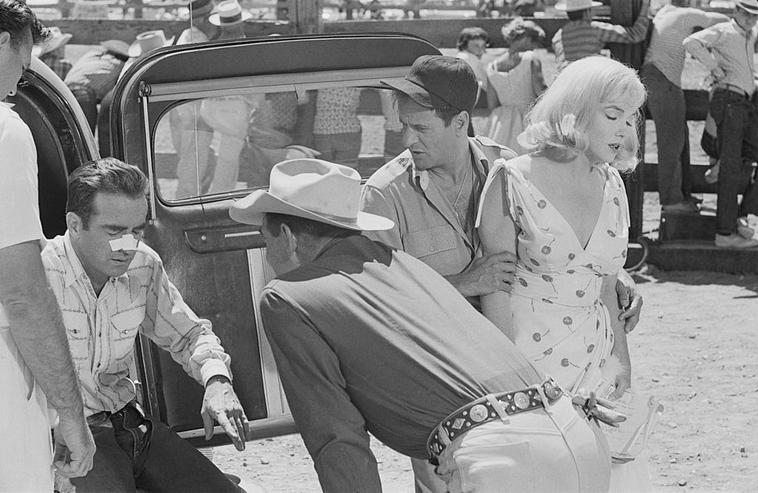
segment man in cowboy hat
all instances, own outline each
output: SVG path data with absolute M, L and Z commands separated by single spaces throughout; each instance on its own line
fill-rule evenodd
M 215 5 L 213 0 L 192 0 L 188 5 L 191 25 L 180 34 L 176 44 L 178 45 L 203 42 L 215 39 L 219 33 L 216 25 L 210 22 L 210 17 Z
M 555 8 L 566 12 L 569 20 L 562 28 L 557 31 L 552 40 L 552 44 L 559 70 L 565 67 L 568 63 L 591 55 L 600 54 L 602 48 L 609 43 L 625 43 L 630 44 L 642 42 L 646 37 L 649 21 L 647 14 L 650 0 L 643 0 L 637 19 L 632 26 L 626 27 L 592 20 L 591 8 L 601 6 L 601 2 L 588 0 L 564 0 L 556 3 Z
M 391 229 L 392 220 L 358 210 L 362 179 L 354 168 L 315 159 L 283 160 L 271 170 L 269 191 L 258 190 L 232 205 L 229 216 L 241 223 L 258 225 L 266 244 L 266 257 L 277 276 L 263 289 L 260 306 L 263 323 L 296 424 L 312 457 L 323 492 L 380 492 L 381 488 L 376 461 L 369 446 L 369 432 L 397 452 L 437 464 L 437 472 L 451 491 L 492 490 L 507 486 L 515 491 L 604 491 L 608 489 L 610 458 L 602 436 L 594 433 L 595 426 L 573 408 L 571 401 L 549 378 L 542 376 L 499 330 L 467 303 L 447 281 L 418 259 L 370 239 L 361 232 Z M 542 469 L 551 474 L 535 474 Z
M 756 110 L 752 102 L 755 93 L 754 70 L 754 54 L 756 50 L 758 11 L 758 0 L 736 0 L 731 21 L 715 25 L 691 35 L 683 41 L 684 48 L 710 71 L 714 84 L 709 111 L 716 124 L 719 165 L 715 244 L 719 247 L 738 248 L 752 248 L 758 246 L 753 230 L 747 223 L 748 213 L 758 214 L 758 188 L 754 181 L 752 163 L 758 159 L 758 123 L 756 119 Z M 742 200 L 738 203 L 738 194 L 742 194 Z
M 362 210 L 392 218 L 396 225 L 385 231 L 366 232 L 369 237 L 417 257 L 444 277 L 475 306 L 479 307 L 479 297 L 500 290 L 509 290 L 513 277 L 515 256 L 507 252 L 483 257 L 474 223 L 479 197 L 489 169 L 495 159 L 515 157 L 513 152 L 487 138 L 470 136 L 470 121 L 478 90 L 478 83 L 470 66 L 464 60 L 442 56 L 423 56 L 417 59 L 404 80 L 383 81 L 397 93 L 400 120 L 403 124 L 402 141 L 407 150 L 375 172 L 366 183 L 362 198 Z M 617 286 L 619 305 L 629 308 L 622 313 L 629 331 L 637 324 L 642 301 L 630 276 L 622 275 Z M 412 461 L 418 488 L 422 491 L 436 491 L 444 488 L 421 461 Z
M 108 40 L 101 43 L 99 47 L 84 54 L 73 66 L 66 77 L 65 82 L 79 103 L 93 132 L 95 131 L 98 109 L 98 105 L 115 86 L 120 73 L 129 57 L 128 53 L 129 45 L 121 40 Z
M 0 232 L 0 371 L 0 492 L 30 491 L 49 492 L 53 489 L 53 463 L 48 406 L 56 410 L 59 418 L 56 439 L 66 442 L 71 453 L 70 458 L 56 457 L 55 466 L 65 476 L 82 476 L 92 468 L 95 445 L 84 420 L 83 405 L 60 310 L 44 273 L 40 252 L 44 236 L 39 215 L 36 151 L 31 131 L 15 111 L 2 100 L 16 92 L 17 85 L 25 69 L 29 67 L 33 45 L 44 41 L 47 31 L 24 0 L 0 0 Z
M 48 39 L 42 44 L 34 46 L 32 54 L 37 57 L 53 70 L 60 79 L 65 79 L 72 66 L 71 62 L 65 58 L 65 47 L 73 35 L 68 33 L 64 33 L 57 27 L 49 27 L 50 35 Z

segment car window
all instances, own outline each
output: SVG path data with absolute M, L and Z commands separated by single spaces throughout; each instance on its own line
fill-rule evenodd
M 269 171 L 273 165 L 285 159 L 313 156 L 354 167 L 366 178 L 389 159 L 402 151 L 401 130 L 394 94 L 390 90 L 342 83 L 321 83 L 315 88 L 296 90 L 294 86 L 275 86 L 248 92 L 209 96 L 176 104 L 160 118 L 154 138 L 155 166 L 159 196 L 165 202 L 202 197 L 268 186 Z

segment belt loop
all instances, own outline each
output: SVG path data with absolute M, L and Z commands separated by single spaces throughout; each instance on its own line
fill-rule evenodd
M 496 398 L 493 394 L 489 394 L 485 396 L 487 400 L 498 415 L 504 424 L 509 424 L 509 419 L 508 414 L 505 412 L 503 403 Z

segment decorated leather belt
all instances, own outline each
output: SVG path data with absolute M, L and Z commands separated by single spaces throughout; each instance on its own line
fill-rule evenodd
M 562 396 L 564 391 L 549 377 L 544 383 L 523 390 L 493 394 L 478 399 L 460 408 L 452 413 L 435 428 L 427 440 L 427 449 L 432 464 L 438 465 L 438 457 L 446 447 L 446 443 L 449 443 L 466 432 L 478 426 L 494 420 L 543 407 L 543 394 L 547 399 L 549 404 L 554 402 Z M 445 442 L 441 437 L 443 435 L 448 438 Z M 495 406 L 499 407 L 498 411 Z
M 752 96 L 744 90 L 738 86 L 733 84 L 727 83 L 718 83 L 714 85 L 714 89 L 718 89 L 725 90 L 732 92 L 744 97 L 749 100 Z

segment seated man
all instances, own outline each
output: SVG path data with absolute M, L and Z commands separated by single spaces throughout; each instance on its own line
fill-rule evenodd
M 81 165 L 68 177 L 67 232 L 51 240 L 43 251 L 42 257 L 48 279 L 61 307 L 75 367 L 81 383 L 86 416 L 97 446 L 93 470 L 85 477 L 72 480 L 78 492 L 134 492 L 136 488 L 152 491 L 238 491 L 236 486 L 202 454 L 156 419 L 144 415 L 136 401 L 135 385 L 128 374 L 137 334 L 142 333 L 171 354 L 190 376 L 206 387 L 201 411 L 207 439 L 212 435 L 214 419 L 220 424 L 239 450 L 243 450 L 248 424 L 244 411 L 231 385 L 230 360 L 211 328 L 210 322 L 196 317 L 168 278 L 158 255 L 141 241 L 148 209 L 146 195 L 148 180 L 139 169 L 110 157 Z
M 261 226 L 267 258 L 277 276 L 264 289 L 260 303 L 262 317 L 292 413 L 315 464 L 324 492 L 380 492 L 381 487 L 376 460 L 369 447 L 369 431 L 397 452 L 433 462 L 449 491 L 502 491 L 506 484 L 511 491 L 608 491 L 611 458 L 605 440 L 589 417 L 602 413 L 590 400 L 581 399 L 586 411 L 581 413 L 553 382 L 539 373 L 502 332 L 475 310 L 453 286 L 419 259 L 369 239 L 360 232 L 392 228 L 391 219 L 359 211 L 360 174 L 352 168 L 315 159 L 301 159 L 279 162 L 271 171 L 269 192 L 258 190 L 233 205 L 229 215 L 238 222 Z

